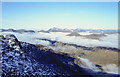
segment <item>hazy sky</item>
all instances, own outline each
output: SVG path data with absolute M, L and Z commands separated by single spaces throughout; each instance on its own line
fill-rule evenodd
M 53 27 L 66 28 L 95 28 L 116 29 L 118 26 L 118 3 L 116 2 L 3 2 L 2 5 L 2 28 L 6 28 L 23 29 L 37 29 L 35 30 L 44 29 L 48 29 Z

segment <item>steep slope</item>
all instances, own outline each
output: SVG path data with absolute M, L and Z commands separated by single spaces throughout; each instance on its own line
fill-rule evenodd
M 80 72 L 77 67 L 78 66 L 74 67 L 76 66 L 73 67 L 74 63 L 73 62 L 73 58 L 71 58 L 65 55 L 54 54 L 54 53 L 43 51 L 38 48 L 35 46 L 34 45 L 23 42 L 20 43 L 14 35 L 6 35 L 2 36 L 2 61 L 3 59 L 2 67 L 3 75 L 7 76 L 12 75 L 75 75 L 80 74 Z M 72 65 L 68 65 L 67 62 L 71 62 Z M 81 72 L 81 74 L 84 74 L 84 72 Z

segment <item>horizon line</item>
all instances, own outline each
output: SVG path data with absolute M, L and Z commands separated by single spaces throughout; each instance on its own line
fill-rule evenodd
M 60 29 L 70 29 L 68 30 L 77 29 L 85 29 L 85 30 L 89 29 L 94 30 L 119 30 L 119 28 L 115 29 L 116 28 L 59 28 Z M 13 28 L 0 28 L 0 30 L 3 29 L 9 29 L 18 30 L 22 29 L 27 30 L 46 30 L 44 31 L 54 28 L 58 28 L 58 27 L 51 27 L 53 28 L 46 29 L 34 29 L 22 28 L 17 29 Z

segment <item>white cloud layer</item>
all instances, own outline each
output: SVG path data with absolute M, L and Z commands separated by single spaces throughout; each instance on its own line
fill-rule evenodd
M 6 32 L 6 33 L 4 31 L 4 33 L 0 33 L 1 34 L 6 34 L 7 33 L 8 35 L 8 33 L 15 34 L 15 35 L 18 39 L 19 41 L 28 42 L 34 44 L 39 44 L 46 45 L 46 46 L 50 45 L 50 42 L 48 41 L 40 40 L 35 38 L 42 38 L 56 41 L 60 41 L 65 43 L 76 44 L 78 45 L 92 47 L 97 46 L 112 47 L 118 48 L 118 34 L 109 34 L 106 36 L 99 39 L 101 40 L 90 39 L 83 37 L 79 36 L 81 37 L 69 36 L 65 36 L 70 33 L 55 32 L 45 33 L 40 32 L 38 33 L 22 33 L 22 34 L 10 32 Z M 79 33 L 82 35 L 88 35 L 92 33 L 85 32 L 83 33 Z

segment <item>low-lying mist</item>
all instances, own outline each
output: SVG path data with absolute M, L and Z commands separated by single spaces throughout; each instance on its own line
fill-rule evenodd
M 10 33 L 15 35 L 19 40 L 20 41 L 28 42 L 34 44 L 39 44 L 46 45 L 46 46 L 50 45 L 49 41 L 46 41 L 37 39 L 35 38 L 47 39 L 57 41 L 61 41 L 59 42 L 74 44 L 83 46 L 92 47 L 97 46 L 112 47 L 118 48 L 118 34 L 108 34 L 104 37 L 101 37 L 100 40 L 86 38 L 81 36 L 75 37 L 77 36 L 65 36 L 70 33 L 55 32 L 45 33 L 41 32 L 31 33 L 21 33 L 23 34 L 18 33 L 8 32 L 4 32 L 0 34 Z M 82 35 L 88 35 L 92 33 L 83 32 L 85 33 L 78 33 Z

